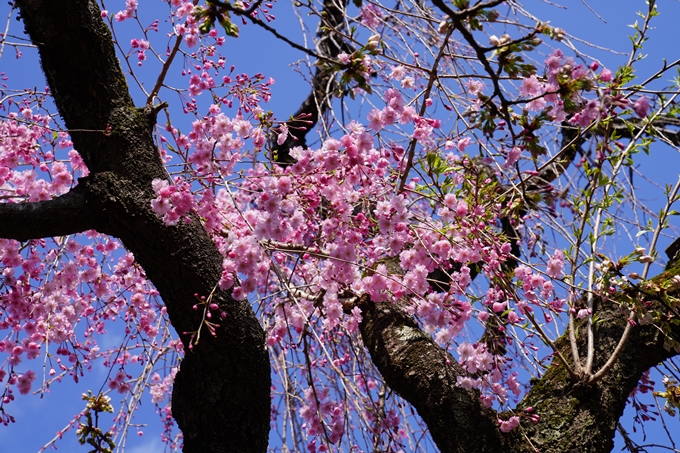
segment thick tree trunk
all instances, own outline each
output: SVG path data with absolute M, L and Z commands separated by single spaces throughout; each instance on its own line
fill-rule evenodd
M 78 187 L 61 201 L 43 202 L 24 209 L 7 208 L 16 219 L 40 216 L 44 221 L 57 220 L 50 229 L 36 224 L 34 230 L 12 231 L 11 226 L 0 227 L 0 236 L 27 239 L 49 234 L 67 234 L 91 229 L 120 238 L 143 268 L 166 304 L 169 317 L 185 346 L 185 356 L 175 381 L 171 411 L 184 433 L 184 452 L 264 452 L 267 446 L 270 404 L 270 369 L 263 331 L 248 301 L 235 301 L 229 293 L 215 289 L 221 275 L 222 257 L 198 220 L 168 227 L 151 210 L 150 201 L 154 197 L 150 182 L 155 178 L 169 178 L 151 136 L 155 118 L 134 106 L 115 53 L 110 32 L 102 20 L 96 2 L 85 0 L 54 1 L 46 0 L 22 0 L 17 2 L 28 34 L 40 53 L 41 63 L 56 104 L 78 150 L 92 174 L 78 181 Z M 195 295 L 211 295 L 227 315 L 213 338 L 204 327 L 200 342 L 189 350 L 190 333 L 200 329 L 202 310 L 191 309 L 198 302 Z M 65 213 L 80 213 L 70 219 Z
M 457 376 L 467 375 L 453 357 L 434 342 L 430 336 L 421 330 L 412 318 L 399 309 L 397 305 L 389 303 L 374 304 L 369 301 L 361 305 L 363 318 L 360 327 L 364 343 L 370 352 L 372 358 L 388 385 L 402 397 L 413 405 L 426 423 L 434 441 L 443 453 L 490 453 L 510 451 L 500 431 L 492 410 L 483 407 L 478 393 L 457 386 Z
M 515 410 L 515 414 L 526 414 L 527 407 L 540 416 L 538 423 L 532 423 L 528 417 L 523 418 L 519 428 L 505 435 L 498 429 L 495 412 L 481 407 L 478 392 L 467 391 L 456 386 L 456 377 L 467 375 L 454 359 L 419 328 L 416 322 L 392 303 L 373 304 L 365 297 L 361 305 L 363 318 L 360 328 L 364 342 L 387 384 L 414 406 L 427 425 L 435 442 L 443 453 L 509 452 L 518 453 L 602 453 L 611 452 L 617 422 L 623 413 L 629 394 L 637 385 L 643 373 L 653 366 L 678 354 L 664 347 L 664 336 L 657 327 L 651 325 L 637 326 L 633 329 L 614 367 L 599 381 L 591 385 L 573 381 L 556 358 L 544 375 L 533 381 L 531 389 Z M 617 303 L 642 296 L 632 292 L 614 295 L 610 301 L 600 301 L 595 332 L 595 370 L 602 366 L 615 349 L 627 323 L 627 311 Z M 679 265 L 652 280 L 662 288 L 658 298 L 664 297 L 667 306 L 675 301 L 679 292 L 670 282 L 673 276 L 680 274 Z M 571 357 L 566 334 L 556 342 L 564 357 Z M 581 357 L 585 356 L 586 331 L 583 327 L 578 333 Z M 680 327 L 675 326 L 672 335 L 680 339 Z M 664 311 L 662 304 L 657 299 L 655 308 Z M 514 414 L 501 414 L 504 419 Z

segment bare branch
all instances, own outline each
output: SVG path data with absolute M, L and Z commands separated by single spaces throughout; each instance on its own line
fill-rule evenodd
M 640 119 L 632 118 L 624 120 L 622 119 L 616 119 L 611 122 L 611 127 L 617 134 L 620 138 L 634 139 L 644 128 L 643 134 L 648 135 L 656 135 L 664 141 L 675 146 L 680 146 L 680 119 L 662 116 L 656 118 L 650 122 Z M 604 131 L 596 128 L 593 132 L 594 134 L 603 133 Z M 677 127 L 677 130 L 670 127 Z
M 23 203 L 0 203 L 0 237 L 23 241 L 54 236 L 62 236 L 86 231 L 95 228 L 91 213 L 87 208 L 87 200 L 77 187 L 62 196 L 46 201 Z
M 294 160 L 290 155 L 290 150 L 297 146 L 306 146 L 306 135 L 318 122 L 323 115 L 331 106 L 331 97 L 335 87 L 335 72 L 317 66 L 311 81 L 311 91 L 288 123 L 289 135 L 281 145 L 274 143 L 273 147 L 277 162 L 281 164 L 293 164 Z M 319 39 L 316 57 L 321 60 L 328 60 L 335 57 L 342 51 L 349 53 L 353 51 L 339 33 L 333 32 L 343 26 L 345 8 L 347 4 L 346 0 L 325 0 L 318 32 Z
M 153 106 L 154 99 L 158 94 L 162 86 L 168 71 L 175 57 L 179 50 L 182 40 L 182 36 L 177 36 L 175 43 L 167 59 L 163 65 L 162 69 L 153 88 L 148 97 L 146 104 Z

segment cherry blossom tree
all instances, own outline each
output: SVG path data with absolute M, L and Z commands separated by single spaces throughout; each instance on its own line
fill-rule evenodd
M 636 409 L 635 424 L 661 416 L 650 404 L 651 393 L 673 417 L 680 403 L 677 367 L 680 272 L 673 243 L 664 258 L 658 248 L 678 236 L 671 223 L 680 181 L 660 181 L 661 209 L 653 210 L 640 201 L 638 162 L 643 154 L 680 146 L 676 101 L 679 82 L 661 83 L 680 62 L 663 62 L 649 78 L 636 73 L 657 7 L 651 0 L 634 26 L 631 51 L 616 70 L 580 53 L 571 34 L 535 17 L 517 1 L 388 2 L 328 0 L 295 4 L 306 40 L 281 31 L 271 3 L 180 0 L 139 2 L 15 0 L 13 7 L 38 55 L 48 84 L 44 90 L 14 90 L 10 79 L 0 90 L 0 240 L 1 418 L 7 425 L 22 397 L 104 366 L 110 370 L 104 389 L 83 393 L 83 410 L 58 437 L 72 435 L 98 452 L 123 451 L 140 402 L 157 405 L 168 451 L 201 452 L 301 451 L 610 452 L 618 430 L 630 452 L 644 451 L 618 421 L 628 404 Z M 309 81 L 310 94 L 286 113 L 267 110 L 273 80 L 264 72 L 246 75 L 226 63 L 231 49 L 239 45 L 240 26 L 286 42 L 298 54 L 297 71 Z M 6 32 L 0 45 L 20 56 L 25 42 Z M 105 341 L 113 330 L 123 332 L 120 345 Z M 654 367 L 664 377 L 652 383 Z

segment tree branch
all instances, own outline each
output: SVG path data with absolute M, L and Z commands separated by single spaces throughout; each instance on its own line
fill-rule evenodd
M 534 382 L 530 391 L 514 411 L 514 415 L 535 414 L 539 416 L 536 422 L 523 417 L 520 428 L 506 434 L 501 433 L 496 422 L 496 413 L 480 405 L 478 392 L 468 391 L 457 386 L 457 377 L 467 375 L 451 356 L 420 329 L 414 319 L 400 310 L 399 303 L 372 303 L 365 294 L 359 302 L 363 318 L 360 327 L 363 340 L 386 383 L 415 407 L 427 425 L 438 448 L 444 453 L 488 452 L 509 451 L 516 453 L 532 453 L 536 451 L 556 453 L 598 453 L 611 451 L 617 421 L 623 413 L 629 394 L 638 383 L 641 375 L 651 367 L 678 354 L 667 348 L 664 334 L 654 325 L 638 325 L 630 330 L 630 337 L 620 352 L 619 360 L 601 380 L 590 385 L 572 378 L 557 357 L 543 376 Z M 621 304 L 637 295 L 634 289 L 614 294 L 610 299 L 599 301 L 598 317 L 600 321 L 595 325 L 596 350 L 595 366 L 602 366 L 615 348 L 628 322 L 627 310 L 621 311 Z M 672 278 L 680 273 L 680 265 L 652 279 L 658 287 L 673 288 L 659 293 L 676 298 L 680 292 L 670 284 Z M 578 347 L 582 352 L 587 348 L 586 322 L 579 323 Z M 566 333 L 554 343 L 565 358 L 569 355 L 570 345 Z M 680 326 L 671 325 L 674 338 L 680 338 Z M 654 309 L 664 310 L 665 305 L 656 300 Z
M 68 129 L 75 131 L 70 134 L 74 144 L 91 172 L 98 171 L 100 167 L 110 164 L 110 156 L 102 156 L 97 146 L 91 146 L 92 139 L 100 138 L 109 124 L 113 125 L 112 113 L 125 107 L 134 105 L 128 90 L 126 80 L 112 46 L 111 32 L 102 20 L 97 21 L 94 15 L 100 13 L 96 3 L 83 0 L 76 2 L 60 2 L 59 11 L 50 8 L 44 9 L 44 3 L 39 0 L 17 0 L 27 32 L 38 47 L 42 67 L 53 94 L 55 103 Z M 55 14 L 59 17 L 60 23 L 55 25 Z
M 632 139 L 636 137 L 642 129 L 648 129 L 643 133 L 646 135 L 654 135 L 659 137 L 664 141 L 675 146 L 680 146 L 680 129 L 674 130 L 669 127 L 676 127 L 680 128 L 680 119 L 672 117 L 659 116 L 650 121 L 642 119 L 632 118 L 628 118 L 624 120 L 619 118 L 615 119 L 611 122 L 611 128 L 622 138 Z M 596 128 L 592 133 L 599 134 L 605 133 L 601 128 Z
M 103 21 L 96 0 L 17 0 L 27 33 L 38 47 L 42 65 L 59 111 L 69 129 L 85 129 L 92 132 L 72 132 L 72 139 L 91 173 L 79 181 L 78 190 L 86 199 L 86 207 L 97 231 L 120 238 L 125 247 L 132 252 L 163 299 L 170 321 L 184 344 L 185 354 L 174 382 L 172 401 L 172 413 L 182 431 L 185 453 L 265 452 L 267 448 L 270 418 L 270 365 L 263 331 L 248 300 L 234 300 L 231 292 L 218 289 L 223 257 L 199 220 L 168 226 L 151 210 L 151 201 L 155 196 L 151 184 L 152 179 L 169 177 L 154 142 L 152 131 L 158 106 L 139 109 L 134 105 L 118 62 L 109 29 Z M 215 326 L 215 336 L 205 334 L 199 343 L 192 342 L 192 334 L 204 327 L 201 310 L 193 310 L 198 295 L 209 297 L 227 315 Z
M 22 241 L 41 238 L 73 234 L 93 229 L 95 225 L 90 212 L 87 207 L 87 202 L 83 193 L 76 187 L 67 193 L 59 197 L 50 200 L 30 203 L 0 203 L 0 237 Z
M 359 306 L 362 310 L 361 334 L 373 360 L 389 387 L 414 406 L 428 427 L 433 439 L 442 453 L 494 453 L 502 451 L 515 451 L 508 448 L 499 429 L 494 411 L 483 406 L 478 392 L 464 389 L 457 385 L 457 376 L 468 376 L 454 358 L 434 342 L 429 335 L 422 331 L 414 319 L 399 309 L 398 304 L 384 303 L 374 303 L 365 296 Z
M 335 86 L 335 72 L 324 69 L 317 64 L 311 83 L 311 91 L 287 124 L 289 133 L 285 141 L 280 146 L 274 141 L 273 148 L 276 162 L 283 164 L 295 163 L 295 159 L 290 156 L 290 150 L 297 146 L 306 147 L 306 136 L 314 127 L 331 106 L 331 99 Z M 325 0 L 323 10 L 320 16 L 323 21 L 319 24 L 317 52 L 320 59 L 334 59 L 342 50 L 350 54 L 352 50 L 339 33 L 333 32 L 343 25 L 345 16 L 346 0 Z

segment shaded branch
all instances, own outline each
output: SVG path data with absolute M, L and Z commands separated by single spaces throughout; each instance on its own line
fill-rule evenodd
M 314 127 L 320 119 L 331 107 L 331 99 L 336 86 L 335 77 L 335 71 L 325 69 L 317 64 L 311 82 L 311 91 L 287 123 L 289 134 L 284 142 L 279 146 L 274 139 L 272 146 L 276 161 L 280 164 L 287 164 L 294 163 L 295 159 L 290 156 L 290 150 L 297 146 L 306 147 L 306 136 Z M 340 52 L 353 53 L 352 48 L 336 30 L 343 26 L 345 16 L 346 0 L 325 0 L 323 12 L 319 16 L 323 19 L 319 25 L 317 51 L 317 57 L 321 60 L 335 59 Z
M 478 391 L 466 390 L 457 385 L 457 376 L 468 376 L 452 356 L 434 342 L 429 335 L 422 331 L 414 319 L 399 309 L 398 304 L 384 303 L 373 303 L 365 295 L 360 305 L 363 318 L 360 327 L 363 340 L 371 355 L 373 361 L 389 386 L 415 407 L 419 414 L 428 426 L 433 439 L 442 453 L 476 453 L 509 451 L 497 424 L 494 410 L 483 407 Z
M 82 232 L 87 230 L 94 229 L 94 223 L 84 194 L 76 187 L 67 193 L 59 197 L 46 201 L 23 203 L 0 203 L 0 237 L 22 241 L 57 236 L 63 236 Z
M 154 102 L 154 98 L 158 95 L 163 84 L 168 71 L 175 57 L 178 52 L 183 39 L 179 34 L 176 38 L 175 43 L 168 57 L 164 63 L 156 82 L 147 99 L 146 104 L 153 106 Z

